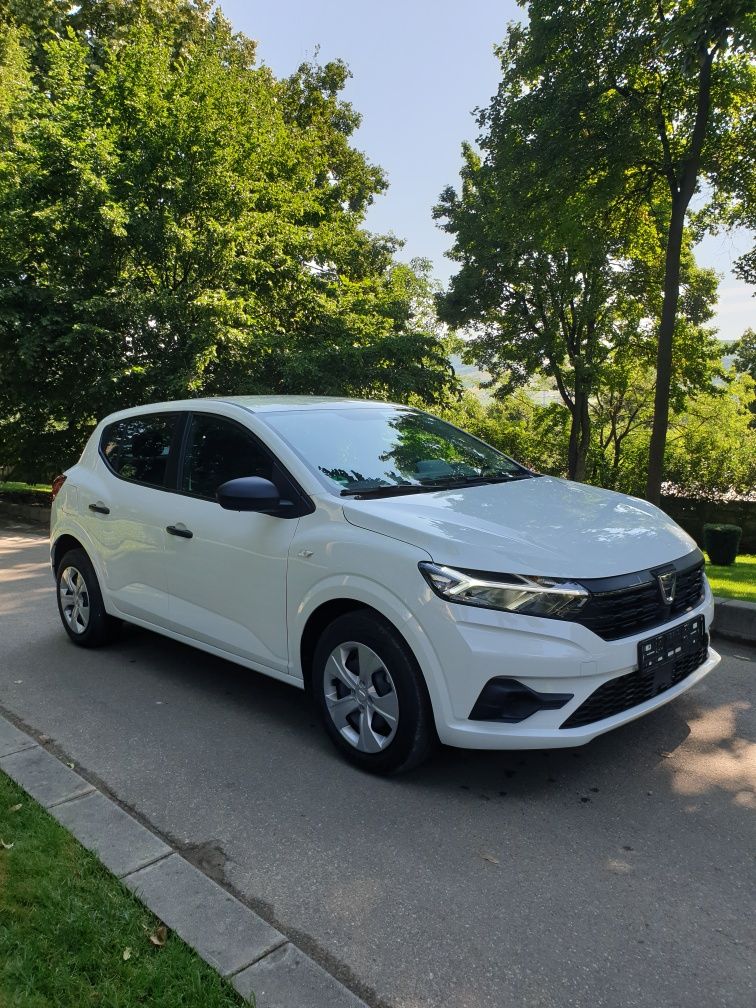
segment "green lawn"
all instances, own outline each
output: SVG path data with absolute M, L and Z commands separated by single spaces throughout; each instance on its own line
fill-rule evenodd
M 246 1002 L 175 935 L 169 932 L 162 947 L 151 942 L 150 935 L 164 941 L 158 922 L 90 853 L 0 771 L 0 1006 L 4 1008 L 139 1008 L 239 1008 Z
M 721 597 L 742 599 L 748 601 L 756 602 L 756 555 L 739 555 L 731 567 L 712 565 L 707 560 L 706 571 L 714 594 Z
M 46 484 L 30 484 L 22 482 L 6 481 L 0 481 L 0 493 L 5 492 L 15 492 L 36 491 L 51 492 L 51 486 Z

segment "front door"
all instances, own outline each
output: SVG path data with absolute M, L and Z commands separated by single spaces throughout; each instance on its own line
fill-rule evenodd
M 178 632 L 280 671 L 288 671 L 286 619 L 286 578 L 288 553 L 298 520 L 222 509 L 215 499 L 216 489 L 226 481 L 245 476 L 258 476 L 275 480 L 276 461 L 245 428 L 229 419 L 199 412 L 190 417 L 177 493 L 172 499 L 174 512 L 170 524 L 174 532 L 167 533 L 167 564 L 170 592 L 170 626 Z

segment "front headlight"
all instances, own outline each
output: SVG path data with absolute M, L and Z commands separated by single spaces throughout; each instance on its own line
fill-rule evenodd
M 570 619 L 585 605 L 589 595 L 588 590 L 579 584 L 566 580 L 531 575 L 497 574 L 460 570 L 428 562 L 421 562 L 418 566 L 423 576 L 435 593 L 447 601 L 528 615 L 553 618 Z

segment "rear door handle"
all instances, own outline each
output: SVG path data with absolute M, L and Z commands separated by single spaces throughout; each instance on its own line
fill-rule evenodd
M 169 534 L 187 539 L 191 539 L 193 537 L 193 533 L 189 530 L 185 528 L 172 525 L 166 527 L 166 530 Z
M 106 515 L 110 514 L 110 509 L 101 502 L 96 502 L 98 503 L 88 505 L 89 510 L 101 514 Z

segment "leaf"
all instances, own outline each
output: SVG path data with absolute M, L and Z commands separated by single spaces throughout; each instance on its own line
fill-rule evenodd
M 155 947 L 162 947 L 166 944 L 167 938 L 167 929 L 165 925 L 161 925 L 149 936 L 149 940 Z
M 500 861 L 492 855 L 486 853 L 482 853 L 481 858 L 493 864 L 498 865 L 500 864 Z
M 14 842 L 8 843 L 7 844 L 4 840 L 0 839 L 0 845 L 3 849 L 8 850 L 14 847 Z
M 122 954 L 122 960 L 126 961 L 130 959 L 132 954 L 132 951 L 130 947 L 125 947 Z
M 22 802 L 14 805 L 9 808 L 9 812 L 16 812 L 20 810 L 23 806 Z

